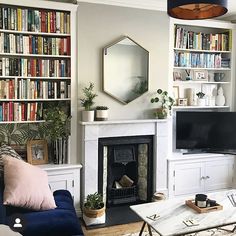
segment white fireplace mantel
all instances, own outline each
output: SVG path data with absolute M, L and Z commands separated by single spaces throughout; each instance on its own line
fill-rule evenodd
M 117 137 L 134 136 L 149 135 L 153 135 L 153 158 L 154 171 L 153 175 L 154 177 L 153 182 L 154 186 L 153 187 L 154 191 L 161 191 L 167 193 L 167 163 L 168 141 L 168 120 L 146 119 L 144 120 L 112 120 L 106 121 L 84 122 L 79 122 L 81 135 L 82 161 L 83 167 L 81 181 L 82 179 L 82 199 L 84 199 L 88 194 L 93 193 L 98 191 L 98 138 Z

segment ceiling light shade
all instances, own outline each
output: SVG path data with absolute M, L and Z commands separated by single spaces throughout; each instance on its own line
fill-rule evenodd
M 189 20 L 207 19 L 216 17 L 220 16 L 224 14 L 228 11 L 227 8 L 227 0 L 168 0 L 168 15 L 172 17 L 180 19 Z

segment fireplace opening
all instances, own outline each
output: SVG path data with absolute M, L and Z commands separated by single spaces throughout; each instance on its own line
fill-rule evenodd
M 103 195 L 107 208 L 115 206 L 136 204 L 142 202 L 147 202 L 151 201 L 152 192 L 153 192 L 152 184 L 153 172 L 152 168 L 153 154 L 153 136 L 133 136 L 131 137 L 126 137 L 104 138 L 99 139 L 99 153 L 98 189 Z

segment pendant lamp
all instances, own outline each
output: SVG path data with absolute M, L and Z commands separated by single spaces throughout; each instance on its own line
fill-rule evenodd
M 207 19 L 216 17 L 220 16 L 224 14 L 228 11 L 227 8 L 227 0 L 168 0 L 168 15 L 172 17 L 180 19 L 189 20 Z

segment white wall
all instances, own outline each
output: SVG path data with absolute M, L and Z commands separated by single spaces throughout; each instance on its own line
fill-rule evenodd
M 168 74 L 169 20 L 167 14 L 163 12 L 130 8 L 104 5 L 84 3 L 79 3 L 79 20 L 78 29 L 79 35 L 78 39 L 79 47 L 79 82 L 78 97 L 81 98 L 81 91 L 84 86 L 87 86 L 90 81 L 95 84 L 95 90 L 98 95 L 95 106 L 100 105 L 104 105 L 109 107 L 109 119 L 129 119 L 152 118 L 153 109 L 156 105 L 150 104 L 150 99 L 153 93 L 159 88 L 168 89 Z M 124 35 L 131 37 L 136 42 L 149 51 L 149 92 L 130 103 L 126 105 L 120 103 L 102 91 L 102 48 L 108 45 Z M 79 106 L 79 110 L 83 109 Z M 79 113 L 79 118 L 82 116 Z

